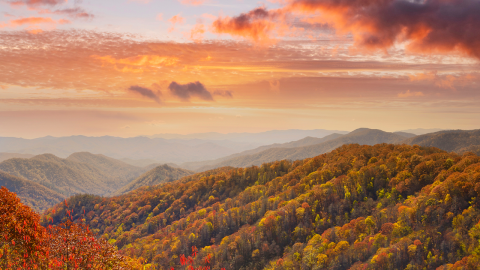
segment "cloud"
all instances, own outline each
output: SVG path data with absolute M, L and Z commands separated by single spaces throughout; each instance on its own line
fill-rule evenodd
M 0 23 L 0 28 L 3 28 L 8 27 L 13 28 L 21 26 L 27 26 L 28 28 L 37 27 L 39 26 L 37 25 L 46 25 L 49 27 L 54 29 L 57 24 L 67 24 L 72 23 L 68 20 L 62 19 L 56 21 L 51 18 L 47 17 L 28 17 L 26 18 L 21 18 L 13 20 L 10 20 L 9 23 L 5 24 L 6 23 Z M 41 29 L 29 29 L 28 33 L 37 34 L 43 32 Z
M 460 75 L 438 75 L 436 70 L 431 72 L 418 73 L 410 76 L 409 75 L 410 81 L 428 81 L 432 82 L 437 86 L 441 88 L 449 89 L 453 91 L 457 91 L 455 84 L 463 86 L 467 85 L 471 82 L 477 79 L 477 73 L 468 74 Z
M 179 0 L 183 5 L 187 5 L 196 6 L 201 5 L 206 1 L 204 0 Z
M 161 104 L 161 101 L 159 96 L 161 95 L 161 92 L 157 91 L 150 90 L 150 89 L 138 86 L 132 86 L 128 88 L 129 91 L 137 93 L 143 96 L 153 100 L 160 104 Z
M 401 98 L 414 97 L 420 97 L 425 95 L 421 92 L 412 92 L 409 90 L 408 90 L 404 93 L 399 93 L 397 96 Z
M 95 59 L 99 60 L 104 64 L 112 64 L 117 71 L 125 72 L 140 73 L 144 72 L 144 68 L 167 66 L 172 66 L 176 65 L 179 59 L 175 57 L 170 57 L 154 55 L 138 55 L 138 56 L 121 59 L 117 59 L 109 55 L 105 56 L 92 55 L 91 57 Z
M 14 6 L 19 5 L 25 5 L 31 7 L 42 6 L 40 5 L 49 6 L 53 6 L 65 3 L 69 0 L 8 0 L 4 2 L 6 2 Z
M 436 79 L 437 77 L 437 72 L 435 71 L 430 72 L 418 73 L 413 75 L 409 75 L 410 82 L 411 81 L 424 81 L 424 80 L 428 81 L 432 81 Z
M 91 92 L 96 94 L 121 95 L 132 85 L 139 85 L 154 90 L 153 83 L 159 84 L 162 90 L 167 89 L 171 82 L 193 82 L 198 81 L 212 89 L 211 93 L 218 89 L 234 91 L 235 101 L 254 100 L 269 101 L 287 96 L 290 101 L 303 98 L 297 92 L 302 91 L 304 97 L 334 88 L 324 96 L 343 95 L 354 98 L 369 97 L 393 98 L 391 92 L 384 89 L 390 89 L 396 94 L 407 90 L 428 93 L 438 90 L 438 86 L 411 82 L 407 75 L 438 70 L 443 73 L 456 74 L 478 70 L 478 64 L 460 64 L 438 63 L 434 58 L 417 56 L 412 60 L 405 62 L 397 61 L 403 54 L 381 57 L 380 61 L 373 61 L 363 56 L 356 57 L 350 56 L 344 60 L 332 60 L 329 55 L 329 50 L 322 52 L 323 44 L 290 42 L 285 46 L 277 46 L 263 48 L 243 42 L 227 41 L 217 41 L 197 43 L 154 41 L 137 36 L 130 36 L 119 33 L 72 30 L 44 31 L 41 35 L 33 35 L 23 31 L 0 31 L 0 84 L 16 87 L 48 89 L 53 98 L 66 89 Z M 474 95 L 476 87 L 480 81 L 480 75 L 475 80 L 465 81 L 466 86 L 460 89 L 461 81 L 455 81 L 455 85 L 459 90 L 455 95 Z M 118 99 L 118 106 L 155 106 L 158 104 L 146 99 L 136 99 L 128 100 Z M 278 95 L 272 95 L 269 81 L 276 85 L 275 81 L 280 81 L 281 91 Z M 455 94 L 448 91 L 447 95 Z
M 179 15 L 176 15 L 169 19 L 169 21 L 171 24 L 171 26 L 168 31 L 170 32 L 174 31 L 176 23 L 177 24 L 183 24 L 185 21 L 185 19 L 178 14 Z
M 194 27 L 190 32 L 190 36 L 189 39 L 196 42 L 200 42 L 203 38 L 206 31 L 205 30 L 205 26 L 201 23 L 197 23 Z
M 73 7 L 75 8 L 70 8 L 60 9 L 53 11 L 47 9 L 41 10 L 40 9 L 39 14 L 48 14 L 63 15 L 71 17 L 69 18 L 80 19 L 91 19 L 95 17 L 93 14 L 86 12 L 83 8 L 77 7 Z
M 227 33 L 233 36 L 240 36 L 259 43 L 265 40 L 271 40 L 276 28 L 284 28 L 284 25 L 276 25 L 271 22 L 275 14 L 284 14 L 298 17 L 313 16 L 308 22 L 332 25 L 340 33 L 351 33 L 355 41 L 357 48 L 376 50 L 386 50 L 397 44 L 406 42 L 408 51 L 427 54 L 431 53 L 460 52 L 480 60 L 480 1 L 476 0 L 326 0 L 286 0 L 276 2 L 283 4 L 282 8 L 273 12 L 260 8 L 233 18 L 221 18 L 214 22 L 212 26 L 217 33 Z
M 8 89 L 8 86 L 6 85 L 0 85 L 0 89 L 4 90 Z
M 280 90 L 280 81 L 276 80 L 270 80 L 269 82 L 270 90 L 271 90 L 275 92 L 279 92 Z
M 282 22 L 284 17 L 282 12 L 276 11 L 268 11 L 264 6 L 253 10 L 247 13 L 242 13 L 241 15 L 234 17 L 220 17 L 213 22 L 212 27 L 214 33 L 223 34 L 229 34 L 233 36 L 246 38 L 260 44 L 271 44 L 275 39 L 271 37 L 274 31 L 277 30 L 283 26 Z
M 228 98 L 233 98 L 233 91 L 224 90 L 226 91 L 218 90 L 217 90 L 213 92 L 213 95 L 220 96 Z
M 214 100 L 211 93 L 205 88 L 203 84 L 197 81 L 197 82 L 190 83 L 186 84 L 180 84 L 174 81 L 168 87 L 172 94 L 178 97 L 183 101 L 189 101 L 192 97 L 196 97 L 206 101 L 214 101 Z

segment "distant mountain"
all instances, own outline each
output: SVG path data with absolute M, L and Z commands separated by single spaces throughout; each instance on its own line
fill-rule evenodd
M 442 131 L 444 130 L 442 129 L 428 129 L 419 128 L 415 129 L 411 129 L 398 131 L 399 132 L 409 133 L 417 135 L 421 135 L 431 133 Z M 397 133 L 396 131 L 395 133 Z
M 174 168 L 169 166 L 165 164 L 165 165 L 158 166 L 151 170 L 145 173 L 121 189 L 115 192 L 113 195 L 120 195 L 139 188 L 145 186 L 152 186 L 157 185 L 163 183 L 174 181 L 186 176 L 194 174 L 194 172 L 187 170 L 178 168 Z
M 199 168 L 195 171 L 203 171 L 215 168 L 227 166 L 238 167 L 245 167 L 255 165 L 260 165 L 263 163 L 286 159 L 291 160 L 297 160 L 312 157 L 329 152 L 345 144 L 350 144 L 373 145 L 383 143 L 398 143 L 408 138 L 398 134 L 386 132 L 380 130 L 361 128 L 363 129 L 358 129 L 346 135 L 341 136 L 335 135 L 323 139 L 319 139 L 318 142 L 323 141 L 323 142 L 316 144 L 290 148 L 284 147 L 275 147 L 267 149 L 257 153 L 242 155 L 219 162 L 214 164 L 210 164 Z M 305 142 L 313 142 L 318 141 L 307 138 L 297 142 L 293 142 L 289 145 L 301 145 Z
M 58 193 L 41 185 L 23 178 L 17 177 L 2 171 L 0 171 L 0 187 L 3 186 L 10 190 L 12 192 L 16 193 L 18 197 L 22 200 L 22 202 L 38 212 L 41 212 L 62 201 L 65 197 Z
M 117 159 L 121 159 L 126 158 L 134 160 L 150 159 L 156 161 L 153 163 L 179 163 L 214 159 L 257 147 L 262 144 L 258 143 L 229 141 L 219 141 L 194 139 L 186 140 L 139 137 L 129 138 L 123 138 L 107 136 L 101 137 L 71 136 L 69 137 L 46 137 L 29 140 L 25 139 L 0 137 L 0 152 L 6 152 L 37 155 L 46 153 L 50 153 L 62 158 L 65 158 L 76 152 L 88 152 L 96 154 L 100 154 Z
M 232 159 L 238 157 L 252 155 L 256 154 L 269 149 L 276 148 L 292 148 L 312 145 L 322 143 L 345 135 L 335 133 L 321 138 L 307 137 L 300 140 L 281 144 L 274 144 L 262 146 L 254 149 L 245 151 L 238 153 L 225 157 L 219 159 L 199 162 L 184 163 L 180 165 L 183 168 L 192 170 L 196 170 L 200 168 L 210 168 L 210 166 L 218 164 Z
M 65 160 L 88 164 L 95 167 L 101 171 L 101 172 L 114 178 L 116 183 L 121 184 L 126 184 L 136 178 L 140 175 L 146 172 L 150 169 L 149 167 L 145 168 L 134 166 L 118 160 L 99 154 L 95 155 L 87 152 L 82 152 L 78 153 L 74 153 Z
M 29 159 L 25 159 L 13 158 L 0 163 L 0 169 L 15 176 L 24 178 L 42 185 L 59 193 L 69 196 L 80 193 L 86 193 L 98 195 L 104 195 L 115 191 L 121 188 L 140 175 L 145 172 L 145 169 L 136 167 L 99 155 L 93 155 L 89 153 L 79 153 L 73 155 L 66 159 L 63 159 L 51 154 L 47 154 L 39 155 Z
M 140 159 L 136 160 L 136 159 L 123 158 L 118 160 L 128 164 L 139 167 L 144 167 L 148 166 L 152 164 L 158 164 L 160 163 L 156 160 L 150 159 Z
M 9 153 L 0 153 L 0 162 L 13 158 L 30 158 L 34 156 L 34 155 L 27 154 Z
M 405 137 L 407 138 L 411 138 L 417 136 L 416 134 L 404 132 L 394 132 L 394 134 L 400 135 Z
M 418 136 L 403 141 L 402 143 L 412 145 L 416 144 L 417 145 L 431 147 L 436 147 L 446 151 L 460 153 L 460 154 L 467 151 L 470 151 L 478 153 L 478 150 L 480 146 L 480 130 L 473 130 L 469 131 L 461 130 L 451 130 L 447 131 L 442 131 Z
M 176 139 L 188 139 L 217 140 L 222 140 L 238 142 L 246 142 L 262 144 L 284 143 L 299 140 L 306 137 L 314 137 L 321 138 L 334 133 L 343 134 L 347 134 L 349 131 L 327 130 L 322 129 L 308 130 L 302 130 L 292 129 L 290 130 L 275 130 L 257 133 L 231 133 L 225 134 L 213 132 L 207 133 L 198 133 L 185 135 L 177 134 L 158 134 L 149 137 L 153 138 Z
M 474 145 L 472 146 L 471 146 L 460 148 L 456 151 L 454 151 L 458 153 L 461 154 L 468 152 L 472 152 L 479 156 L 480 156 L 480 145 Z

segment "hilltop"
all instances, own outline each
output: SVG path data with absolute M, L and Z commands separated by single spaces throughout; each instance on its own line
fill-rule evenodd
M 417 136 L 406 140 L 401 143 L 412 145 L 417 144 L 417 145 L 426 146 L 436 147 L 442 149 L 446 151 L 459 153 L 461 154 L 468 151 L 477 151 L 480 146 L 480 130 L 451 130 L 447 131 L 443 131 Z
M 177 168 L 170 167 L 170 166 L 165 164 L 156 167 L 150 170 L 137 178 L 124 187 L 115 192 L 114 195 L 118 195 L 126 193 L 144 186 L 152 186 L 177 180 L 186 176 L 194 174 L 194 172 L 188 170 Z

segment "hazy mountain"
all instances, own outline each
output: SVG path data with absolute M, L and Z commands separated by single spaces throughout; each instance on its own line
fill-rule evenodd
M 17 177 L 2 171 L 0 171 L 0 187 L 4 186 L 12 192 L 15 192 L 22 202 L 38 212 L 41 212 L 49 208 L 63 200 L 65 197 L 58 193 L 41 185 L 23 178 Z
M 338 138 L 345 135 L 335 133 L 321 138 L 307 137 L 300 140 L 281 144 L 274 144 L 262 146 L 254 149 L 245 151 L 238 153 L 225 157 L 214 160 L 205 161 L 197 162 L 184 163 L 180 165 L 183 168 L 192 170 L 196 170 L 200 168 L 206 168 L 213 165 L 238 157 L 251 155 L 273 148 L 292 148 L 305 146 L 317 144 Z
M 260 146 L 262 144 L 247 142 L 217 141 L 193 139 L 189 140 L 168 139 L 156 138 L 153 139 L 145 137 L 123 138 L 107 136 L 101 137 L 72 136 L 70 137 L 45 137 L 31 140 L 25 139 L 0 137 L 0 152 L 8 152 L 24 154 L 33 154 L 37 155 L 46 153 L 50 153 L 62 158 L 65 158 L 74 153 L 79 152 L 88 152 L 96 154 L 102 154 L 117 159 L 121 159 L 126 158 L 134 160 L 150 159 L 156 161 L 153 163 L 167 163 L 171 162 L 176 163 L 214 159 Z
M 285 159 L 292 160 L 298 160 L 316 156 L 333 150 L 345 144 L 350 144 L 373 145 L 383 143 L 398 143 L 406 139 L 407 137 L 393 133 L 386 132 L 379 130 L 362 128 L 354 131 L 346 135 L 340 136 L 335 135 L 329 138 L 318 139 L 323 142 L 316 144 L 290 148 L 284 147 L 276 147 L 267 149 L 257 153 L 242 155 L 198 168 L 197 171 L 202 171 L 225 166 L 240 167 L 245 167 L 255 165 L 261 165 L 262 163 Z M 302 144 L 302 142 L 291 142 L 290 145 Z M 309 138 L 300 141 L 316 141 Z
M 136 167 L 98 155 L 93 155 L 89 153 L 79 153 L 73 155 L 67 159 L 63 159 L 51 154 L 47 154 L 39 155 L 29 159 L 13 158 L 0 163 L 0 169 L 15 176 L 24 178 L 47 187 L 57 192 L 68 196 L 79 193 L 87 193 L 99 195 L 103 195 L 113 192 L 122 187 L 146 171 L 145 169 Z
M 150 159 L 140 159 L 136 160 L 136 159 L 123 158 L 118 160 L 128 164 L 139 167 L 144 167 L 148 166 L 152 164 L 156 164 L 160 163 L 156 160 Z
M 0 153 L 0 162 L 13 158 L 30 158 L 34 156 L 34 155 L 27 154 L 9 153 Z
M 416 144 L 422 146 L 436 147 L 446 151 L 452 152 L 461 153 L 468 151 L 477 152 L 478 154 L 478 149 L 480 146 L 480 130 L 473 130 L 469 131 L 461 130 L 450 130 L 448 131 L 442 131 L 418 136 L 403 141 L 402 143 L 412 145 Z
M 69 156 L 66 160 L 88 164 L 95 167 L 101 171 L 101 172 L 114 178 L 116 183 L 123 185 L 128 183 L 142 174 L 146 172 L 152 168 L 146 167 L 139 167 L 128 164 L 119 160 L 114 159 L 100 154 L 95 155 L 87 152 L 81 152 L 79 153 L 75 153 Z
M 417 135 L 421 135 L 431 133 L 437 132 L 439 131 L 443 131 L 443 129 L 430 129 L 418 128 L 416 129 L 412 129 L 397 131 L 400 132 L 409 133 Z M 396 131 L 395 133 L 397 133 Z
M 479 156 L 480 156 L 480 145 L 473 145 L 466 147 L 460 148 L 455 152 L 462 154 L 466 152 L 472 152 Z
M 192 139 L 215 140 L 224 140 L 238 142 L 247 142 L 263 144 L 284 143 L 299 140 L 306 137 L 316 137 L 321 138 L 334 133 L 347 134 L 347 131 L 327 130 L 322 129 L 310 130 L 297 130 L 294 129 L 290 130 L 275 130 L 258 133 L 231 133 L 225 134 L 213 132 L 207 133 L 198 133 L 185 135 L 177 134 L 159 134 L 149 137 L 153 138 L 176 139 Z
M 194 174 L 194 172 L 187 170 L 178 168 L 174 168 L 169 166 L 165 164 L 165 165 L 158 166 L 151 170 L 145 173 L 121 189 L 115 192 L 113 195 L 120 195 L 144 186 L 152 186 L 180 179 L 182 177 Z
M 400 135 L 404 137 L 411 138 L 417 136 L 416 134 L 404 132 L 394 132 L 394 134 Z

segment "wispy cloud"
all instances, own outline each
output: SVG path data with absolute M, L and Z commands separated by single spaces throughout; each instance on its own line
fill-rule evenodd
M 205 3 L 205 0 L 179 0 L 181 4 L 182 3 L 184 5 L 197 6 L 201 5 Z
M 399 93 L 398 96 L 398 97 L 402 98 L 415 97 L 421 97 L 425 95 L 421 92 L 412 92 L 409 90 L 407 90 L 407 91 L 403 93 Z

